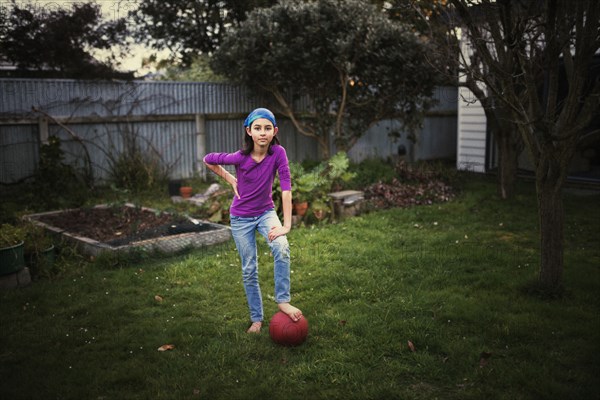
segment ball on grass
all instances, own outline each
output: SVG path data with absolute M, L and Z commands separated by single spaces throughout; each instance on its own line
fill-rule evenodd
M 301 344 L 306 340 L 308 333 L 308 321 L 303 315 L 299 320 L 295 322 L 286 314 L 280 311 L 279 310 L 271 319 L 269 326 L 269 333 L 272 340 L 276 343 L 285 346 L 297 346 Z

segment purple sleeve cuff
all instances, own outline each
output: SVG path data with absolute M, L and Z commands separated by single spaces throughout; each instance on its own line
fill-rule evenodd
M 291 176 L 289 166 L 289 164 L 285 150 L 282 148 L 281 156 L 278 169 L 278 173 L 280 182 L 280 187 L 282 191 L 288 191 L 292 189 L 291 182 Z
M 239 164 L 240 155 L 239 151 L 235 153 L 210 153 L 205 156 L 204 160 L 207 164 L 214 165 L 234 165 Z

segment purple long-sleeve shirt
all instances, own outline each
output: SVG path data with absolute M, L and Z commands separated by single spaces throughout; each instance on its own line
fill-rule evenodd
M 235 165 L 237 181 L 237 187 L 240 198 L 235 195 L 230 210 L 231 215 L 241 217 L 250 217 L 257 216 L 274 207 L 272 196 L 272 187 L 276 173 L 279 173 L 280 186 L 282 191 L 291 190 L 291 180 L 288 160 L 285 149 L 279 145 L 272 145 L 272 154 L 268 154 L 259 164 L 249 155 L 245 155 L 240 151 L 233 153 L 208 153 L 203 160 L 208 164 L 215 165 Z

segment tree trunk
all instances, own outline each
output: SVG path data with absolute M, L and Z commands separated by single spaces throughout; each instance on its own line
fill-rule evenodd
M 485 108 L 485 112 L 488 125 L 493 134 L 498 152 L 498 194 L 500 198 L 505 200 L 510 199 L 514 196 L 516 180 L 517 180 L 518 158 L 523 148 L 523 141 L 520 133 L 509 110 L 501 104 L 497 104 L 491 97 L 485 97 L 483 91 L 477 89 L 480 97 L 480 101 Z
M 316 139 L 319 146 L 319 148 L 320 156 L 321 160 L 326 160 L 330 158 L 330 147 L 329 140 L 327 140 L 327 137 L 319 136 Z
M 516 147 L 512 136 L 514 132 L 499 130 L 496 136 L 496 140 L 498 148 L 498 193 L 501 199 L 510 199 L 514 196 L 518 165 L 518 158 L 520 150 L 517 145 Z
M 540 251 L 541 255 L 540 264 L 539 281 L 543 289 L 548 292 L 557 293 L 562 289 L 562 276 L 564 264 L 564 212 L 562 196 L 562 182 L 559 174 L 555 174 L 551 172 L 542 172 L 545 176 L 538 176 L 536 184 L 539 222 L 540 230 Z

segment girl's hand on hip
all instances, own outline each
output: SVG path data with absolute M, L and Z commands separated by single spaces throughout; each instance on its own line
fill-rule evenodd
M 268 237 L 269 241 L 274 241 L 277 237 L 287 235 L 285 234 L 289 233 L 290 229 L 282 226 L 276 227 L 278 226 L 273 226 L 270 231 L 269 230 Z
M 235 179 L 235 180 L 231 182 L 231 185 L 235 195 L 239 200 L 242 197 L 239 194 L 237 187 L 237 179 Z

